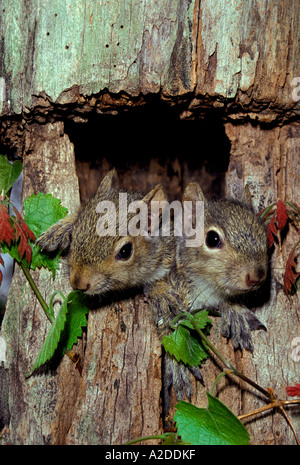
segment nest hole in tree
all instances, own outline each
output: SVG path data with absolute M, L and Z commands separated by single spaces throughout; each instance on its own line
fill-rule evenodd
M 93 195 L 104 175 L 113 167 L 117 170 L 119 187 L 146 193 L 159 182 L 163 185 L 170 201 L 181 198 L 182 192 L 188 182 L 195 181 L 200 183 L 205 195 L 217 197 L 224 195 L 225 175 L 228 168 L 230 153 L 230 143 L 226 135 L 220 113 L 210 111 L 205 118 L 196 120 L 181 120 L 179 109 L 176 105 L 171 107 L 167 103 L 155 100 L 142 106 L 131 108 L 116 115 L 106 115 L 92 114 L 84 124 L 68 120 L 65 124 L 65 131 L 75 146 L 76 167 L 79 180 L 81 199 L 85 200 Z

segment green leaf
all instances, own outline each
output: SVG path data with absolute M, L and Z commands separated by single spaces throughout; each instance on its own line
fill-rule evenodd
M 185 319 L 180 321 L 173 333 L 163 338 L 162 344 L 167 351 L 176 358 L 178 362 L 181 361 L 191 366 L 195 366 L 201 364 L 210 355 L 204 344 L 197 335 L 196 337 L 188 330 L 190 329 L 195 330 L 189 319 Z M 208 328 L 212 321 L 208 317 L 208 311 L 201 310 L 194 314 L 193 318 L 200 330 L 206 329 L 208 333 Z
M 179 361 L 183 361 L 185 364 L 189 364 L 191 366 L 195 366 L 200 364 L 210 355 L 205 350 L 200 340 L 192 335 L 189 330 L 185 328 L 180 324 L 173 333 L 163 338 L 162 343 L 165 349 Z
M 250 440 L 249 434 L 245 427 L 227 406 L 207 392 L 208 402 L 208 408 L 199 408 L 185 401 L 180 401 L 176 406 L 177 410 L 174 417 L 178 430 L 178 434 L 184 441 L 188 441 L 194 445 L 248 445 Z
M 39 354 L 31 370 L 30 374 L 38 368 L 44 364 L 52 358 L 58 346 L 61 336 L 63 330 L 66 322 L 66 315 L 68 310 L 67 303 L 67 297 L 63 302 L 59 311 L 49 331 Z M 56 290 L 55 294 L 58 292 Z
M 22 170 L 22 163 L 19 159 L 11 164 L 4 155 L 0 155 L 0 195 L 3 190 L 5 194 L 10 190 L 16 180 L 19 176 Z
M 32 244 L 30 240 L 30 244 L 32 247 L 32 256 L 30 268 L 34 270 L 39 267 L 39 269 L 43 266 L 52 272 L 53 280 L 55 277 L 55 273 L 58 268 L 62 251 L 58 251 L 57 253 L 50 256 L 46 254 L 41 252 L 40 247 L 36 244 Z
M 33 194 L 24 201 L 24 217 L 25 221 L 29 227 L 34 233 L 37 238 L 51 226 L 66 216 L 69 211 L 61 205 L 61 201 L 50 194 L 40 193 L 36 195 Z M 51 271 L 54 279 L 55 273 L 58 267 L 61 253 L 59 250 L 56 254 L 51 254 L 51 256 L 41 252 L 39 246 L 31 243 L 32 249 L 31 269 L 41 268 L 43 266 Z
M 66 216 L 68 212 L 66 208 L 61 205 L 61 201 L 50 194 L 40 193 L 36 195 L 33 194 L 24 201 L 24 217 L 25 221 L 29 227 L 34 233 L 37 238 L 51 226 Z
M 60 291 L 55 291 L 50 298 L 49 311 L 54 316 L 53 303 L 57 294 L 60 294 L 63 300 L 61 307 L 50 329 L 35 363 L 33 366 L 31 371 L 28 376 L 32 374 L 35 370 L 44 364 L 52 358 L 55 352 L 62 357 L 66 350 L 71 350 L 73 345 L 77 343 L 77 339 L 82 336 L 82 327 L 87 326 L 86 314 L 88 313 L 89 309 L 85 302 L 86 296 L 78 291 L 73 291 L 65 298 Z M 59 346 L 61 349 L 57 350 Z
M 208 313 L 210 313 L 206 310 L 199 310 L 201 311 L 196 311 L 193 315 L 194 320 L 197 325 L 198 329 L 203 330 L 204 328 L 208 328 L 208 326 L 212 323 L 210 319 L 208 317 Z M 194 328 L 192 324 L 189 320 L 190 319 L 186 319 L 179 322 L 180 325 L 185 326 L 193 330 Z
M 85 304 L 86 296 L 82 293 L 78 291 L 73 291 L 67 296 L 68 304 L 68 309 L 67 320 L 64 331 L 65 335 L 64 344 L 64 351 L 72 349 L 73 345 L 77 343 L 78 338 L 82 337 L 82 328 L 87 326 L 86 316 L 89 311 L 89 307 Z

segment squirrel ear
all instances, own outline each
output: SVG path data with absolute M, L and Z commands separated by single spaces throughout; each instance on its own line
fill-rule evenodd
M 167 201 L 165 193 L 161 185 L 157 185 L 147 194 L 146 194 L 142 200 L 142 201 L 148 205 L 153 201 Z
M 147 206 L 148 212 L 148 232 L 153 231 L 159 227 L 160 218 L 167 205 L 167 199 L 164 191 L 161 185 L 157 185 L 147 194 L 145 196 L 142 200 Z M 151 202 L 163 202 L 160 204 L 160 208 L 151 208 Z
M 189 237 L 196 226 L 197 221 L 197 202 L 202 201 L 204 202 L 204 208 L 207 202 L 207 201 L 199 184 L 195 182 L 190 182 L 186 187 L 183 193 L 182 199 L 182 203 L 184 211 L 185 219 L 185 232 Z M 189 204 L 183 204 L 186 202 L 192 202 L 192 209 L 186 208 Z
M 244 191 L 243 193 L 242 202 L 246 204 L 248 206 L 253 209 L 253 206 L 251 194 L 248 185 L 245 185 Z
M 102 193 L 110 190 L 113 185 L 114 184 L 117 177 L 117 174 L 115 168 L 112 169 L 112 170 L 108 172 L 106 176 L 104 177 L 97 190 L 97 193 Z
M 201 188 L 198 183 L 194 182 L 190 182 L 186 187 L 183 193 L 182 199 L 183 203 L 185 201 L 193 201 L 191 202 L 200 201 L 206 201 L 205 197 Z

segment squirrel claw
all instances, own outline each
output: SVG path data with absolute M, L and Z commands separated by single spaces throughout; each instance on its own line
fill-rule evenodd
M 247 309 L 236 306 L 232 306 L 222 310 L 221 335 L 226 338 L 231 340 L 234 349 L 246 350 L 252 352 L 254 351 L 254 348 L 251 335 L 251 330 L 266 329 L 265 327 L 254 314 L 254 313 Z
M 178 362 L 169 352 L 164 352 L 163 357 L 163 377 L 162 375 L 163 382 L 164 416 L 168 415 L 170 407 L 170 397 L 172 386 L 177 400 L 184 399 L 184 392 L 190 403 L 192 394 L 191 378 L 190 373 L 192 373 L 196 379 L 204 385 L 204 383 L 200 368 L 197 366 L 195 367 L 187 366 L 182 362 Z

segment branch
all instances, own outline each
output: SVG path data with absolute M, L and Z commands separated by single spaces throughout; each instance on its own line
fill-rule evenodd
M 246 414 L 237 417 L 241 420 L 249 417 L 263 412 L 274 408 L 280 408 L 280 409 L 285 417 L 291 428 L 294 434 L 297 444 L 300 445 L 300 440 L 294 427 L 291 421 L 283 407 L 285 405 L 296 404 L 300 404 L 300 399 L 297 399 L 293 400 L 280 400 L 272 402 L 269 404 L 265 406 L 252 411 Z
M 240 419 L 246 418 L 253 415 L 276 407 L 280 409 L 288 422 L 295 436 L 296 441 L 299 446 L 300 442 L 294 427 L 291 422 L 282 405 L 296 404 L 300 404 L 300 399 L 292 400 L 291 401 L 277 400 L 277 396 L 274 394 L 273 389 L 270 388 L 266 390 L 235 368 L 214 346 L 201 330 L 198 327 L 194 317 L 190 314 L 186 314 L 192 324 L 194 328 L 200 337 L 214 354 L 222 361 L 229 370 L 230 371 L 225 371 L 218 377 L 216 381 L 220 380 L 220 377 L 225 375 L 231 373 L 237 376 L 249 384 L 270 399 L 271 403 L 267 405 L 247 414 L 237 417 Z M 215 387 L 216 383 L 215 381 L 213 388 Z
M 194 317 L 190 314 L 187 314 L 187 316 L 191 322 L 194 328 L 201 338 L 209 348 L 225 365 L 232 373 L 249 384 L 267 397 L 272 401 L 273 397 L 271 393 L 266 390 L 249 378 L 234 367 L 215 347 L 205 335 L 198 327 Z
M 48 319 L 51 323 L 51 325 L 54 321 L 53 315 L 51 313 L 47 304 L 42 296 L 33 279 L 29 271 L 26 267 L 22 262 L 18 262 L 26 277 L 32 289 L 40 303 Z

